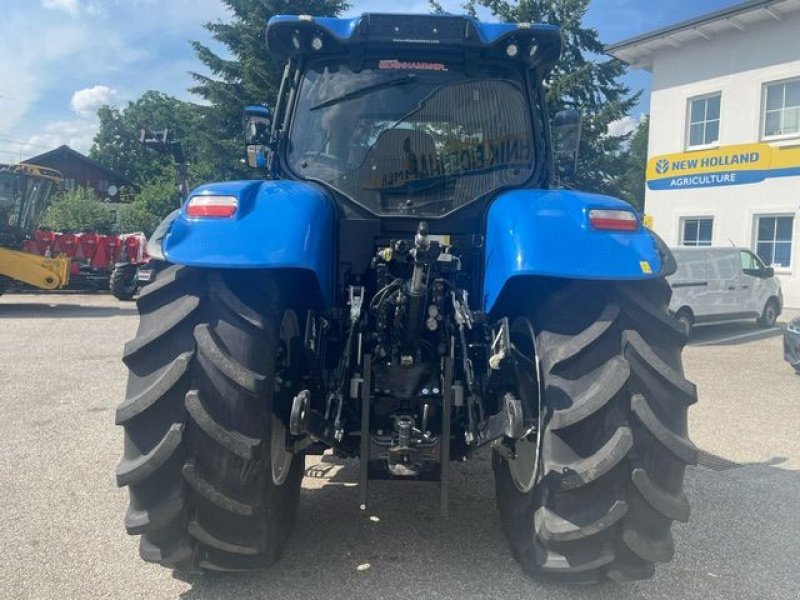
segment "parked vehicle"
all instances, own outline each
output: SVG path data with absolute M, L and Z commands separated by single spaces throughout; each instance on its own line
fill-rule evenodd
M 670 307 L 687 336 L 695 324 L 755 318 L 760 326 L 767 328 L 773 327 L 782 310 L 783 299 L 780 284 L 771 267 L 767 267 L 755 254 L 746 249 L 731 247 L 679 247 L 671 249 L 677 264 L 677 271 L 668 278 L 673 291 Z
M 789 323 L 784 334 L 784 355 L 785 359 L 796 371 L 800 376 L 800 317 Z
M 108 284 L 109 290 L 118 300 L 125 301 L 133 300 L 136 294 L 144 283 L 139 277 L 139 271 L 150 273 L 150 261 L 146 251 L 147 239 L 144 233 L 139 232 L 120 236 L 124 252 L 119 256 L 109 277 Z
M 23 243 L 24 253 L 33 259 L 46 261 L 53 257 L 63 262 L 65 278 L 63 280 L 65 286 L 68 281 L 70 289 L 87 289 L 96 290 L 108 288 L 120 299 L 132 299 L 125 297 L 125 286 L 129 284 L 117 276 L 120 268 L 132 264 L 134 270 L 148 262 L 145 250 L 147 239 L 142 232 L 119 235 L 104 235 L 91 232 L 73 233 L 37 229 Z
M 61 184 L 61 174 L 53 169 L 27 164 L 0 164 L 0 295 L 10 288 L 25 284 L 48 290 L 63 288 L 69 283 L 71 265 L 69 256 L 57 253 L 39 255 L 29 250 L 29 246 L 34 243 L 34 232 L 53 195 Z
M 469 459 L 477 449 L 492 445 L 498 509 L 513 554 L 527 573 L 580 583 L 647 578 L 674 554 L 671 524 L 688 519 L 689 506 L 682 489 L 685 466 L 696 462 L 696 449 L 687 436 L 687 408 L 696 401 L 696 388 L 683 375 L 680 354 L 686 338 L 668 311 L 671 289 L 664 278 L 675 264 L 666 246 L 643 226 L 633 207 L 617 199 L 557 187 L 557 157 L 575 158 L 580 122 L 574 111 L 548 116 L 544 81 L 559 59 L 561 34 L 553 25 L 482 24 L 471 17 L 368 14 L 352 19 L 281 16 L 269 21 L 266 44 L 274 57 L 287 62 L 274 114 L 263 105 L 246 108 L 246 156 L 251 167 L 263 169 L 265 179 L 202 185 L 151 236 L 147 253 L 168 264 L 138 296 L 139 330 L 123 352 L 129 375 L 126 398 L 115 415 L 126 436 L 116 481 L 131 492 L 125 528 L 141 538 L 141 557 L 175 569 L 244 570 L 266 567 L 279 558 L 297 509 L 306 455 L 332 448 L 337 455 L 360 460 L 359 503 L 366 509 L 372 479 L 439 481 L 442 515 L 448 515 L 449 462 Z

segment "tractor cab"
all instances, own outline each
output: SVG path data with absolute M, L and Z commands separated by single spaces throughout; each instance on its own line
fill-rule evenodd
M 42 167 L 19 164 L 12 165 L 0 164 L 0 247 L 21 249 L 23 241 L 32 234 L 49 202 L 52 193 L 56 190 L 61 178 L 59 172 Z
M 350 20 L 298 16 L 274 17 L 267 28 L 267 44 L 274 57 L 288 61 L 275 112 L 274 127 L 266 145 L 256 145 L 252 135 L 248 135 L 248 162 L 256 167 L 257 148 L 268 148 L 270 169 L 275 177 L 316 182 L 364 216 L 440 219 L 505 188 L 546 187 L 552 178 L 542 83 L 560 52 L 560 33 L 556 27 L 525 24 L 482 24 L 468 17 L 367 14 Z M 262 117 L 252 112 L 246 130 L 255 135 Z

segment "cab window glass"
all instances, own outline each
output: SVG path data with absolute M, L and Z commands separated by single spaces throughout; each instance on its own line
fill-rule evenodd
M 756 257 L 748 252 L 741 251 L 740 254 L 742 269 L 746 271 L 749 270 L 759 270 L 760 268 L 756 261 Z
M 293 172 L 305 179 L 320 181 L 340 191 L 375 214 L 402 216 L 441 216 L 499 188 L 522 186 L 534 172 L 536 161 L 533 129 L 523 73 L 508 66 L 487 64 L 468 69 L 456 63 L 409 62 L 390 59 L 374 60 L 357 73 L 339 59 L 316 62 L 306 70 L 300 89 L 296 113 L 305 117 L 294 121 L 288 143 L 288 163 Z

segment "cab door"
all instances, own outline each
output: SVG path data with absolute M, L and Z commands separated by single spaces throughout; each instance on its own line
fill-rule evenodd
M 741 250 L 739 254 L 740 258 L 741 270 L 738 276 L 738 284 L 741 305 L 744 311 L 761 314 L 771 293 L 771 288 L 766 277 L 766 268 L 758 257 L 748 250 Z
M 735 252 L 726 252 L 712 251 L 710 255 L 710 265 L 713 278 L 709 286 L 710 314 L 717 315 L 723 317 L 741 312 L 742 292 L 741 287 L 743 283 L 739 281 L 738 276 L 740 269 L 738 258 Z

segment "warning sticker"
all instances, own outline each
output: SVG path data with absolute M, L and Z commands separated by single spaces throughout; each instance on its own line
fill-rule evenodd
M 643 273 L 648 274 L 652 274 L 652 269 L 650 263 L 647 261 L 640 261 L 640 267 Z

